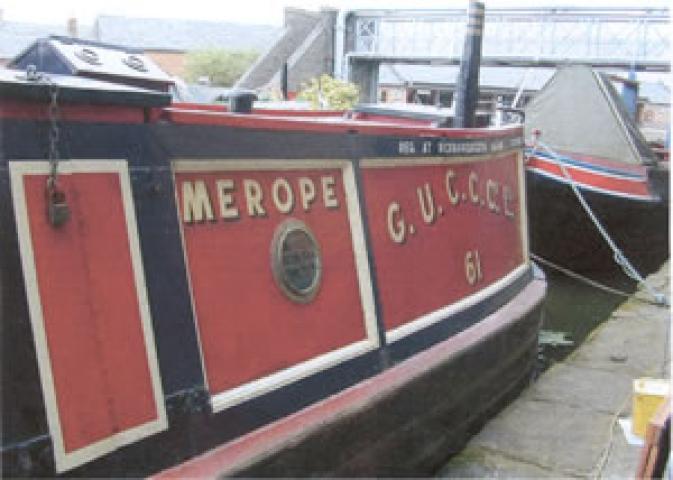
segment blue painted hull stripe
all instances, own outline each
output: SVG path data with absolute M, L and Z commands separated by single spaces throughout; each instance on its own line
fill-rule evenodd
M 591 170 L 611 174 L 629 178 L 641 180 L 646 179 L 645 176 L 597 165 L 577 160 L 570 157 L 560 155 L 557 157 L 552 156 L 543 151 L 533 149 L 529 147 L 525 149 L 526 154 L 533 155 L 554 161 L 559 160 L 566 164 Z

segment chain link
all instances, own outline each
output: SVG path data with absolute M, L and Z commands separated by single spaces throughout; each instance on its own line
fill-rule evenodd
M 59 89 L 58 85 L 47 75 L 38 71 L 36 65 L 27 65 L 25 79 L 30 82 L 45 84 L 49 87 L 49 91 L 50 103 L 48 109 L 48 118 L 50 123 L 49 132 L 49 146 L 48 150 L 49 172 L 49 177 L 47 181 L 48 188 L 52 190 L 56 187 L 60 157 L 58 148 L 60 140 L 59 117 L 60 112 L 58 103 Z
M 50 123 L 49 140 L 49 151 L 48 156 L 50 168 L 50 172 L 48 180 L 48 188 L 53 189 L 56 187 L 60 156 L 58 148 L 60 138 L 59 119 L 59 113 L 58 96 L 59 92 L 58 85 L 46 77 L 49 85 L 50 95 L 51 100 L 48 111 L 48 115 Z
M 59 97 L 59 87 L 50 77 L 38 71 L 34 65 L 29 65 L 26 70 L 25 80 L 31 82 L 49 86 L 48 87 L 50 102 L 48 107 L 49 131 L 49 144 L 48 151 L 49 173 L 46 183 L 45 195 L 47 204 L 47 217 L 50 223 L 55 227 L 59 227 L 65 224 L 68 220 L 70 216 L 70 210 L 66 201 L 65 193 L 58 188 L 58 169 L 60 160 L 59 145 L 60 139 L 59 116 L 60 112 L 58 103 Z

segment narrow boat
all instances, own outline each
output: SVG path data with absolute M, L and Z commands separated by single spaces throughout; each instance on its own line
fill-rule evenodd
M 575 65 L 561 68 L 525 108 L 526 138 L 530 141 L 526 153 L 527 192 L 531 232 L 531 251 L 542 260 L 597 280 L 616 275 L 627 260 L 641 276 L 655 270 L 669 257 L 669 172 L 667 163 L 659 162 L 628 113 L 619 95 L 606 74 L 597 72 L 586 66 Z M 587 209 L 581 204 L 586 201 Z
M 529 381 L 535 360 L 545 280 L 529 261 L 521 124 L 497 128 L 452 128 L 347 114 L 253 109 L 249 95 L 233 96 L 229 107 L 173 103 L 169 79 L 138 51 L 55 36 L 37 43 L 0 73 L 0 215 L 2 334 L 2 472 L 4 476 L 156 477 L 358 475 L 427 475 L 464 444 L 480 425 Z

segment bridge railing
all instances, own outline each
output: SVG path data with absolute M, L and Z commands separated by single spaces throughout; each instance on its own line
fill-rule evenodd
M 583 60 L 600 59 L 623 63 L 636 62 L 640 64 L 670 62 L 671 55 L 670 28 L 670 16 L 668 8 L 594 8 L 569 7 L 565 8 L 529 8 L 487 9 L 482 54 L 487 57 L 516 57 Z M 351 45 L 351 49 L 346 48 L 342 56 L 364 54 L 404 57 L 428 56 L 460 57 L 465 25 L 465 9 L 448 10 L 355 10 L 349 15 L 345 31 L 353 37 L 344 45 Z

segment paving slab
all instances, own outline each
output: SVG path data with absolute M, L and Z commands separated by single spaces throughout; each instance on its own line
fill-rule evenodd
M 611 371 L 621 371 L 634 377 L 661 375 L 665 360 L 665 353 L 668 347 L 666 327 L 666 323 L 670 323 L 670 311 L 663 307 L 635 302 L 628 302 L 621 306 L 618 315 L 600 326 L 597 331 L 588 338 L 581 347 L 566 360 L 567 364 Z M 639 305 L 641 314 L 636 313 L 631 315 Z M 621 363 L 614 361 L 621 358 Z
M 449 478 L 523 478 L 528 479 L 551 478 L 558 478 L 559 474 L 554 471 L 535 465 L 507 457 L 499 453 L 478 446 L 474 445 L 468 447 L 453 461 L 449 463 L 438 473 L 438 477 Z
M 623 408 L 625 399 L 630 397 L 632 389 L 633 378 L 630 374 L 620 371 L 610 371 L 585 367 L 564 363 L 559 363 L 554 366 L 524 393 L 523 398 L 534 400 L 545 400 L 551 402 L 557 402 L 571 407 L 613 415 Z
M 628 444 L 623 434 L 621 427 L 618 424 L 614 426 L 612 441 L 610 446 L 606 453 L 605 463 L 598 473 L 599 478 L 613 480 L 628 478 L 634 478 L 637 466 L 640 458 L 641 447 Z
M 471 444 L 493 451 L 512 459 L 556 472 L 556 475 L 587 476 L 591 474 L 603 451 L 605 443 L 609 435 L 612 416 L 555 402 L 530 400 L 522 398 L 495 419 L 472 440 Z
M 617 420 L 630 415 L 633 379 L 644 376 L 670 378 L 669 342 L 671 315 L 670 307 L 653 304 L 643 300 L 652 298 L 639 292 L 621 305 L 609 319 L 592 332 L 582 345 L 563 362 L 555 365 L 546 372 L 513 403 L 487 424 L 470 442 L 466 448 L 443 467 L 437 475 L 443 478 L 533 478 L 565 477 L 614 479 L 633 478 L 639 460 L 641 448 L 627 443 Z M 669 293 L 670 273 L 668 263 L 647 280 L 652 285 Z

